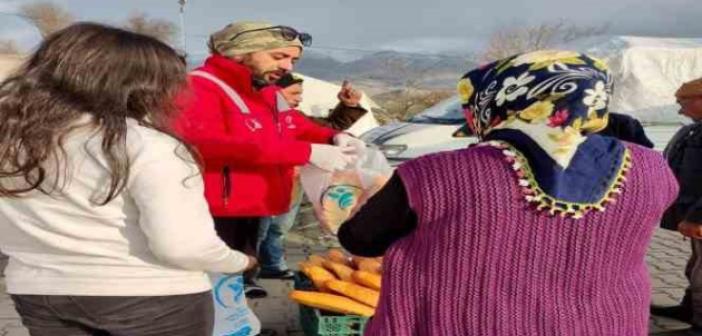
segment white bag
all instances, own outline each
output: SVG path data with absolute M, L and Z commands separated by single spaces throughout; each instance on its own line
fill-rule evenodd
M 233 274 L 211 273 L 209 276 L 212 283 L 214 304 L 215 308 L 215 322 L 213 336 L 249 336 L 258 335 L 261 330 L 261 324 L 259 320 L 248 306 L 244 292 L 244 286 L 243 277 L 239 274 Z
M 341 171 L 330 172 L 308 164 L 300 169 L 300 178 L 303 190 L 312 204 L 317 218 L 324 232 L 335 235 L 341 224 L 359 209 L 365 201 L 382 188 L 392 174 L 392 169 L 383 155 L 378 149 L 367 148 L 361 158 L 354 164 Z

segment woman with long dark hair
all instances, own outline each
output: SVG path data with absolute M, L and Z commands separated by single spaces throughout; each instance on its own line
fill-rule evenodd
M 185 63 L 173 49 L 151 37 L 92 23 L 78 23 L 49 36 L 16 74 L 0 84 L 0 249 L 10 257 L 6 272 L 7 288 L 25 325 L 33 335 L 210 335 L 212 331 L 213 309 L 210 283 L 205 271 L 233 273 L 249 268 L 256 260 L 229 248 L 217 237 L 203 192 L 203 184 L 194 153 L 169 131 L 168 126 L 177 110 L 172 99 L 186 84 Z

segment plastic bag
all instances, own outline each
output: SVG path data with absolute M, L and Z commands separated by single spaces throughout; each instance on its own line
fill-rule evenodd
M 300 171 L 300 180 L 305 193 L 312 204 L 317 218 L 323 230 L 327 233 L 336 235 L 340 225 L 361 207 L 363 203 L 385 185 L 392 173 L 392 169 L 383 155 L 378 149 L 368 148 L 357 163 L 343 170 L 332 172 L 326 171 L 311 165 L 304 166 Z
M 211 273 L 209 276 L 212 283 L 214 304 L 215 308 L 215 323 L 213 336 L 249 336 L 258 335 L 261 330 L 261 324 L 259 320 L 253 312 L 248 306 L 244 292 L 244 286 L 243 277 L 239 274 L 233 274 Z

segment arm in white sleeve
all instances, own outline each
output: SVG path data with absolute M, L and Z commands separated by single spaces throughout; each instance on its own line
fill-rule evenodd
M 165 263 L 184 269 L 211 272 L 234 273 L 243 271 L 250 261 L 245 254 L 231 249 L 218 237 L 214 228 L 214 223 L 204 196 L 203 180 L 195 164 L 188 155 L 180 155 L 184 151 L 182 147 L 178 148 L 178 156 L 175 153 L 175 139 L 169 147 L 154 141 L 145 145 L 133 161 L 128 193 L 135 201 L 139 210 L 139 223 L 148 240 L 149 247 L 156 257 Z

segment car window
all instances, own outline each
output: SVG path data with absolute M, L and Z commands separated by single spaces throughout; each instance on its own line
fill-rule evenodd
M 465 123 L 465 118 L 463 115 L 462 108 L 460 103 L 458 97 L 453 97 L 443 101 L 411 118 L 409 122 L 420 123 L 449 124 L 460 124 Z

